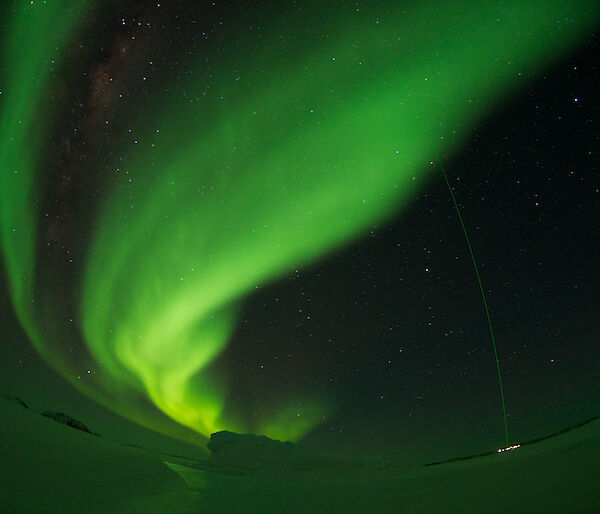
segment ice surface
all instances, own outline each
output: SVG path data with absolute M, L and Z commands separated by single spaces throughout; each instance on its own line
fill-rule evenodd
M 3 446 L 2 453 L 3 479 L 0 483 L 3 512 L 20 513 L 120 512 L 127 513 L 304 513 L 508 513 L 600 513 L 600 462 L 600 421 L 595 421 L 579 428 L 513 451 L 433 466 L 407 463 L 396 457 L 380 457 L 369 459 L 321 459 L 285 466 L 272 463 L 244 467 L 165 457 L 141 448 L 135 448 L 71 429 L 6 400 L 1 400 L 0 407 Z

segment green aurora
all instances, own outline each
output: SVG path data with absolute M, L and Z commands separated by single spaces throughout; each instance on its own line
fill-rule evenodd
M 199 443 L 216 430 L 252 431 L 280 439 L 297 440 L 315 427 L 331 408 L 308 392 L 271 408 L 270 413 L 254 425 L 227 407 L 227 376 L 211 367 L 234 331 L 240 303 L 257 286 L 279 278 L 355 240 L 371 225 L 393 216 L 419 192 L 436 152 L 448 155 L 469 137 L 470 131 L 503 99 L 529 83 L 526 78 L 568 53 L 595 27 L 600 5 L 590 1 L 482 1 L 411 2 L 403 8 L 372 4 L 359 14 L 353 3 L 306 3 L 302 11 L 264 18 L 261 38 L 242 28 L 231 34 L 231 47 L 208 76 L 201 63 L 192 63 L 197 75 L 150 91 L 137 105 L 135 142 L 122 126 L 113 169 L 120 171 L 107 179 L 88 234 L 89 248 L 74 294 L 81 300 L 76 330 L 99 371 L 86 382 L 76 379 L 81 370 L 55 341 L 73 335 L 43 321 L 53 317 L 53 291 L 38 287 L 39 252 L 36 235 L 42 214 L 37 199 L 43 184 L 43 142 L 57 116 L 47 98 L 70 44 L 88 20 L 86 2 L 51 2 L 17 2 L 7 21 L 9 29 L 2 56 L 0 187 L 0 221 L 2 252 L 15 312 L 39 353 L 79 389 L 120 414 L 161 432 Z

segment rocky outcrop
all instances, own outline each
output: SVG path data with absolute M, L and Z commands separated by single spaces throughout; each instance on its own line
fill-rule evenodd
M 291 462 L 302 458 L 305 453 L 305 449 L 290 442 L 284 442 L 272 439 L 265 436 L 259 436 L 251 434 L 239 434 L 228 431 L 223 431 L 212 434 L 207 446 L 211 454 L 209 461 L 214 464 L 227 464 L 252 467 L 267 464 Z
M 67 425 L 71 427 L 94 435 L 99 435 L 92 432 L 81 422 L 64 413 L 56 411 L 46 411 L 41 414 L 56 421 Z

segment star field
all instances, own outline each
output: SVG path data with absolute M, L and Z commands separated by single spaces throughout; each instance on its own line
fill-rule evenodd
M 384 2 L 288 3 L 277 6 L 214 2 L 168 4 L 141 1 L 92 7 L 81 23 L 74 12 L 44 22 L 54 27 L 57 51 L 44 51 L 43 87 L 29 94 L 50 106 L 41 114 L 9 109 L 16 90 L 8 78 L 0 87 L 0 120 L 14 132 L 15 150 L 0 164 L 8 171 L 2 220 L 4 262 L 3 297 L 16 313 L 4 317 L 9 343 L 5 349 L 5 387 L 45 380 L 47 372 L 28 338 L 51 367 L 91 398 L 144 425 L 189 441 L 221 428 L 259 432 L 339 450 L 428 448 L 440 455 L 449 444 L 467 451 L 495 445 L 504 433 L 495 366 L 488 325 L 471 257 L 439 164 L 444 165 L 476 258 L 496 339 L 511 437 L 516 442 L 598 414 L 597 321 L 600 180 L 597 36 L 587 28 L 569 53 L 540 52 L 529 57 L 511 39 L 506 62 L 498 58 L 509 22 L 483 16 L 468 24 L 451 1 L 439 26 L 432 21 L 442 10 L 410 11 Z M 31 163 L 20 145 L 21 124 L 44 135 L 31 146 Z M 452 36 L 454 25 L 472 28 L 471 46 Z M 580 19 L 574 13 L 553 22 L 567 30 Z M 22 57 L 28 46 L 5 49 Z M 497 39 L 483 36 L 497 29 Z

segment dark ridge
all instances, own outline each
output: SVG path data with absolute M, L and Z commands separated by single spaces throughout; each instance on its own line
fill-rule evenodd
M 66 414 L 56 411 L 46 411 L 41 413 L 31 409 L 28 406 L 22 399 L 15 395 L 11 394 L 3 394 L 4 398 L 32 411 L 66 425 L 96 436 L 101 437 L 98 433 L 90 431 L 86 425 Z M 204 462 L 203 460 L 195 458 L 167 452 L 152 450 L 141 445 L 109 439 L 115 443 L 140 449 L 153 453 L 195 462 Z
M 142 449 L 146 450 L 147 449 L 139 445 L 138 444 L 125 442 L 124 445 L 140 449 Z
M 5 394 L 4 397 L 8 400 L 18 404 L 23 407 L 29 409 L 28 405 L 20 398 L 18 396 L 11 394 Z
M 44 411 L 42 415 L 64 424 L 73 428 L 98 436 L 99 434 L 94 433 L 89 430 L 86 425 L 79 421 L 64 413 L 56 411 Z
M 546 440 L 560 435 L 583 426 L 599 419 L 599 415 L 589 419 L 548 435 L 526 441 L 518 444 L 521 447 L 526 446 Z M 467 456 L 453 458 L 446 460 L 433 462 L 424 464 L 426 466 L 431 466 L 466 460 L 500 453 L 496 450 Z

